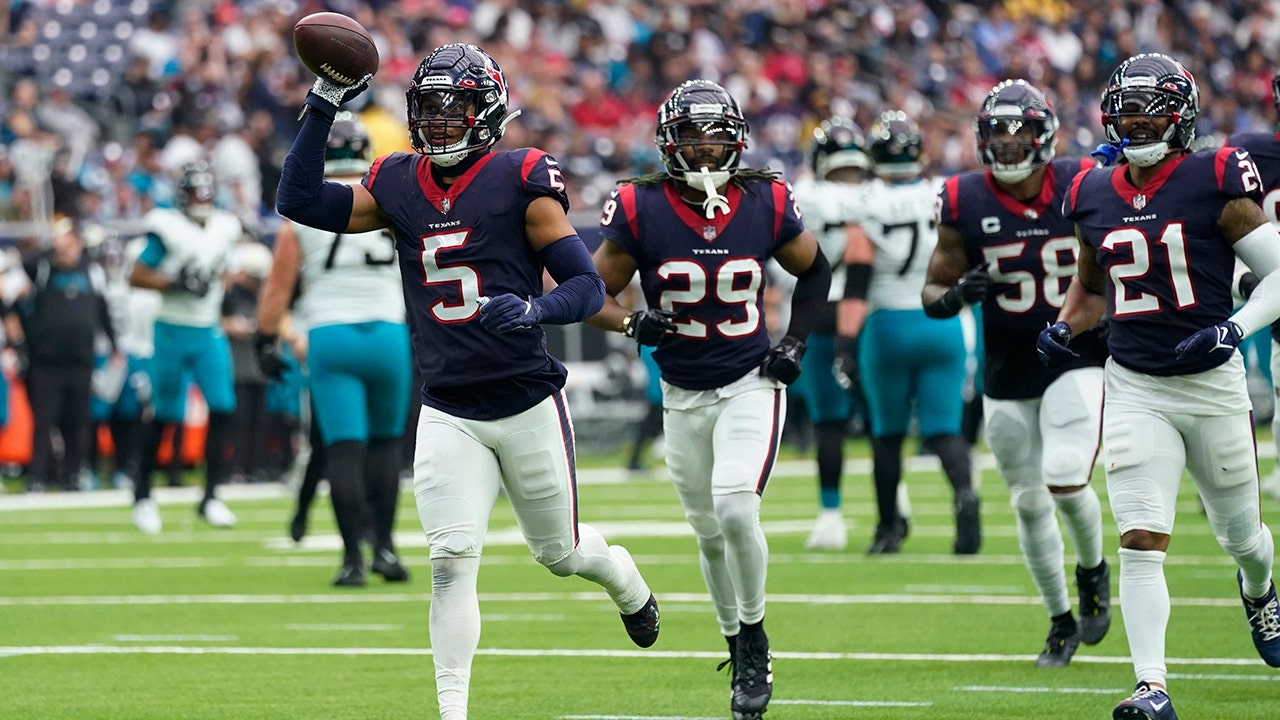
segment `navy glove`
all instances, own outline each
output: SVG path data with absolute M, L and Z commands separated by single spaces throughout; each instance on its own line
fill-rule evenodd
M 775 379 L 787 385 L 794 383 L 798 378 L 801 372 L 801 361 L 806 349 L 805 342 L 790 336 L 785 336 L 779 343 L 769 349 L 762 363 L 760 371 L 761 375 Z
M 1072 335 L 1070 326 L 1066 322 L 1058 321 L 1042 330 L 1038 336 L 1036 345 L 1038 354 L 1042 362 L 1048 367 L 1052 368 L 1059 367 L 1079 358 L 1078 354 L 1067 347 Z
M 1235 350 L 1243 338 L 1242 330 L 1233 322 L 1228 320 L 1213 326 L 1203 328 L 1180 342 L 1175 348 L 1179 359 L 1200 358 L 1206 357 L 1222 349 L 1229 353 Z
M 535 299 L 522 299 L 512 293 L 505 293 L 492 298 L 481 298 L 480 319 L 481 324 L 490 331 L 503 333 L 518 329 L 526 329 L 538 325 L 541 319 L 541 311 Z
M 288 368 L 288 364 L 281 354 L 278 345 L 278 336 L 274 334 L 255 333 L 253 342 L 257 361 L 261 372 L 273 381 L 282 381 L 285 373 Z
M 630 315 L 625 325 L 624 335 L 635 339 L 640 346 L 657 346 L 665 335 L 676 331 L 677 327 L 673 320 L 676 315 L 675 311 L 646 309 L 634 313 Z
M 183 266 L 180 270 L 178 275 L 173 282 L 173 287 L 191 294 L 201 299 L 208 294 L 210 287 L 210 281 L 197 271 L 193 270 L 188 266 Z

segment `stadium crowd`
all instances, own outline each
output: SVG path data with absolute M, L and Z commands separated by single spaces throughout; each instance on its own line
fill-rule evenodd
M 1270 98 L 1271 61 L 1280 49 L 1280 4 L 1266 0 L 1105 0 L 1097 2 L 1026 0 L 975 3 L 799 0 L 522 2 L 517 0 L 296 1 L 162 0 L 19 0 L 0 13 L 0 119 L 0 220 L 30 220 L 49 213 L 48 201 L 91 222 L 126 223 L 170 197 L 168 172 L 194 153 L 208 153 L 245 224 L 268 243 L 278 222 L 272 201 L 280 166 L 297 126 L 296 112 L 312 80 L 291 50 L 290 29 L 301 15 L 325 9 L 349 14 L 371 29 L 382 64 L 372 89 L 354 104 L 373 134 L 376 153 L 407 148 L 404 89 L 423 52 L 450 40 L 482 43 L 506 71 L 520 118 L 508 128 L 507 147 L 539 146 L 562 160 L 575 210 L 593 215 L 616 180 L 657 169 L 652 141 L 655 108 L 671 86 L 694 76 L 718 81 L 740 100 L 754 132 L 746 163 L 802 175 L 809 133 L 824 117 L 847 114 L 866 127 L 883 108 L 903 108 L 924 130 L 929 173 L 946 176 L 976 166 L 971 129 L 973 111 L 996 81 L 1022 77 L 1045 89 L 1062 119 L 1059 155 L 1084 155 L 1101 141 L 1097 102 L 1106 76 L 1119 61 L 1137 52 L 1160 51 L 1184 58 L 1200 83 L 1203 109 L 1196 131 L 1219 143 L 1232 132 L 1266 128 L 1273 122 Z

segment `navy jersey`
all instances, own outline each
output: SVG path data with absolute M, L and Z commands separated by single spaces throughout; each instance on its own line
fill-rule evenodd
M 1280 227 L 1280 132 L 1251 132 L 1233 135 L 1227 139 L 1226 146 L 1246 149 L 1257 166 L 1262 186 L 1263 198 L 1260 204 L 1273 225 Z M 1280 321 L 1276 321 L 1269 329 L 1272 339 L 1280 343 Z
M 1126 178 L 1127 165 L 1091 170 L 1077 177 L 1064 202 L 1064 213 L 1076 222 L 1085 241 L 1096 251 L 1097 264 L 1107 276 L 1107 295 L 1110 320 L 1109 349 L 1116 362 L 1132 370 L 1158 376 L 1188 375 L 1205 371 L 1226 361 L 1230 356 L 1222 353 L 1179 359 L 1174 348 L 1182 340 L 1201 329 L 1226 321 L 1234 309 L 1231 291 L 1236 254 L 1216 225 L 1226 204 L 1237 198 L 1261 199 L 1258 171 L 1248 151 L 1228 146 L 1218 150 L 1187 154 L 1164 163 L 1143 189 L 1136 189 Z
M 417 154 L 395 153 L 377 159 L 362 182 L 391 222 L 395 238 L 414 353 L 423 381 L 423 403 L 467 419 L 489 420 L 506 417 L 528 409 L 565 385 L 565 366 L 547 352 L 545 332 L 539 327 L 498 334 L 480 325 L 478 297 L 512 293 L 519 297 L 542 296 L 543 264 L 529 243 L 525 229 L 525 214 L 530 203 L 539 196 L 553 197 L 568 209 L 563 180 L 555 160 L 539 149 L 524 149 L 486 154 L 450 186 L 441 186 L 433 179 L 428 158 Z
M 985 353 L 984 394 L 997 399 L 1018 400 L 1040 397 L 1051 382 L 1070 369 L 1102 365 L 1107 357 L 1102 325 L 1075 336 L 1069 345 L 1081 358 L 1061 368 L 1047 370 L 1037 356 L 1035 346 L 1039 331 L 1056 320 L 1071 279 L 1076 273 L 1078 245 L 1073 223 L 1062 215 L 1062 202 L 1076 174 L 1093 166 L 1088 159 L 1058 159 L 1047 166 L 1040 194 L 1028 202 L 1018 200 L 999 187 L 988 170 L 970 172 L 949 178 L 938 193 L 938 224 L 952 227 L 963 237 L 968 267 L 986 263 L 993 282 L 982 308 Z
M 781 181 L 751 179 L 731 182 L 724 191 L 731 212 L 708 221 L 700 210 L 681 200 L 673 181 L 621 185 L 605 205 L 601 223 L 603 236 L 616 243 L 635 259 L 648 306 L 675 311 L 678 331 L 665 337 L 653 354 L 665 381 L 683 389 L 704 390 L 726 386 L 760 365 L 770 345 L 762 308 L 766 260 L 781 246 L 805 230 L 790 187 Z

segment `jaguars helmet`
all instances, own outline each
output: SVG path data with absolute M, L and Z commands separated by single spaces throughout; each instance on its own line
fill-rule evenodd
M 193 220 L 202 223 L 210 216 L 214 207 L 216 188 L 215 177 L 208 163 L 203 160 L 194 160 L 181 165 L 174 176 L 174 200 L 176 207 Z
M 1048 164 L 1055 156 L 1054 144 L 1059 124 L 1056 114 L 1042 92 L 1024 80 L 1004 80 L 994 87 L 983 102 L 974 124 L 979 162 L 990 170 L 997 179 L 1004 182 L 1016 183 L 1029 177 L 1035 169 Z M 1002 162 L 1001 158 L 1011 157 L 1005 148 L 1013 148 L 1020 151 L 1022 159 L 1014 162 Z
M 339 111 L 335 116 L 329 134 L 325 157 L 325 176 L 346 176 L 363 175 L 372 164 L 372 149 L 367 129 L 356 115 L 348 111 Z
M 407 92 L 407 111 L 411 143 L 416 152 L 429 156 L 433 163 L 446 167 L 456 165 L 474 151 L 489 148 L 500 139 L 508 122 L 519 113 L 509 113 L 508 83 L 496 61 L 482 49 L 472 44 L 454 43 L 438 47 L 419 64 Z M 461 139 L 448 143 L 449 130 L 464 129 Z
M 874 173 L 880 177 L 892 180 L 903 180 L 917 178 L 923 171 L 921 134 L 917 125 L 902 110 L 890 110 L 882 113 L 873 123 L 868 132 L 869 152 Z
M 674 178 L 689 181 L 689 173 L 699 173 L 700 165 L 690 165 L 681 152 L 684 147 L 720 144 L 724 149 L 716 168 L 707 168 L 716 177 L 715 186 L 720 188 L 739 170 L 742 153 L 749 141 L 749 127 L 736 100 L 720 85 L 708 80 L 689 80 L 676 87 L 659 109 L 655 143 L 661 155 L 665 171 Z
M 1133 56 L 1122 63 L 1112 74 L 1101 101 L 1102 123 L 1108 143 L 1120 147 L 1130 163 L 1140 167 L 1147 167 L 1160 161 L 1173 148 L 1190 148 L 1194 136 L 1195 124 L 1199 111 L 1199 93 L 1194 77 L 1181 63 L 1163 54 L 1147 53 Z M 1131 116 L 1168 117 L 1169 125 L 1162 137 L 1137 142 L 1122 135 L 1121 121 Z
M 848 117 L 834 116 L 823 121 L 813 130 L 810 157 L 812 169 L 816 178 L 820 180 L 825 179 L 828 173 L 839 168 L 850 167 L 866 171 L 870 169 L 871 163 L 865 150 L 866 142 L 861 129 Z

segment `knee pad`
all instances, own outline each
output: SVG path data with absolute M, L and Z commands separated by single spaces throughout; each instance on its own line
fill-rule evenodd
M 432 582 L 433 590 L 438 592 L 462 583 L 469 583 L 473 584 L 478 573 L 479 557 L 433 557 L 431 561 Z
M 1006 466 L 1017 466 L 1023 464 L 1028 460 L 1031 449 L 1028 439 L 1030 428 L 1026 420 L 1012 407 L 1008 407 L 998 401 L 984 401 L 985 424 L 984 436 L 988 446 L 1001 465 Z
M 1051 494 L 1047 488 L 1042 486 L 1034 487 L 1016 487 L 1010 489 L 1010 503 L 1019 517 L 1024 520 L 1036 519 L 1045 515 L 1054 513 L 1055 507 Z
M 1087 484 L 1090 478 L 1094 458 L 1092 452 L 1084 448 L 1070 445 L 1058 445 L 1052 448 L 1044 447 L 1042 462 L 1042 475 L 1045 483 L 1051 487 L 1073 487 Z
M 749 533 L 754 533 L 758 522 L 759 497 L 753 493 L 738 492 L 716 497 L 714 501 L 716 516 L 723 534 L 730 537 L 746 537 Z
M 543 564 L 550 572 L 558 577 L 568 577 L 576 574 L 581 566 L 581 560 L 578 552 L 575 550 L 566 557 L 560 561 L 548 564 L 543 562 L 540 558 L 536 558 L 540 564 Z
M 437 560 L 443 560 L 473 558 L 478 558 L 481 553 L 481 546 L 479 542 L 465 533 L 456 531 L 446 531 L 431 539 L 431 547 L 430 556 L 433 563 Z
M 699 511 L 686 511 L 685 517 L 695 534 L 700 544 L 706 541 L 721 538 L 721 530 L 720 523 L 715 514 Z

